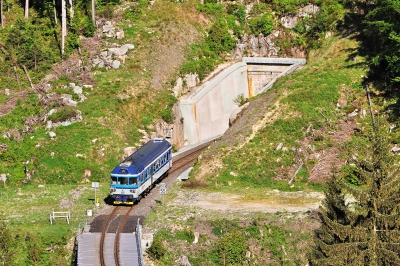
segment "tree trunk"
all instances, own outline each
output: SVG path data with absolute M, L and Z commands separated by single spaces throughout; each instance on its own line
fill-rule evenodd
M 1 24 L 2 28 L 4 28 L 3 17 L 3 0 L 0 0 L 0 16 Z
M 30 83 L 32 90 L 34 88 L 33 84 L 29 75 L 28 71 L 24 65 L 22 66 L 25 73 L 28 79 L 28 80 Z
M 70 15 L 71 21 L 74 16 L 73 1 L 74 0 L 69 0 L 70 10 Z
M 29 0 L 25 0 L 25 9 L 24 18 L 27 19 L 28 19 L 29 15 Z
M 61 52 L 62 56 L 64 53 L 65 45 L 66 27 L 66 5 L 65 0 L 63 0 L 61 1 L 62 17 L 62 25 L 61 40 L 62 38 Z
M 18 74 L 16 66 L 14 66 L 14 69 L 17 81 L 19 89 L 20 90 L 21 90 L 21 86 Z
M 56 5 L 55 0 L 53 0 L 53 7 L 54 15 L 54 19 L 56 26 L 58 24 L 57 20 L 57 16 Z
M 94 26 L 96 24 L 95 19 L 95 0 L 92 0 L 91 4 L 92 3 L 91 7 L 92 11 L 92 19 Z

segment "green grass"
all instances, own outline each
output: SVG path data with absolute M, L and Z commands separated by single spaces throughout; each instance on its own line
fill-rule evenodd
M 348 59 L 349 54 L 344 51 L 350 51 L 357 47 L 357 41 L 335 38 L 327 43 L 325 47 L 319 51 L 314 51 L 308 60 L 307 64 L 300 70 L 280 79 L 270 91 L 258 96 L 268 98 L 270 94 L 279 93 L 279 105 L 278 109 L 268 108 L 267 110 L 279 113 L 278 117 L 259 130 L 253 139 L 239 150 L 232 152 L 225 152 L 232 148 L 224 149 L 222 153 L 223 168 L 217 170 L 205 178 L 209 181 L 210 189 L 214 189 L 212 184 L 219 183 L 218 189 L 233 190 L 237 188 L 251 186 L 256 188 L 275 189 L 286 191 L 309 190 L 321 190 L 321 185 L 307 182 L 309 174 L 304 167 L 295 180 L 291 188 L 288 183 L 293 173 L 282 170 L 297 164 L 296 159 L 296 150 L 300 148 L 299 141 L 306 137 L 306 130 L 309 125 L 314 129 L 323 129 L 324 132 L 337 130 L 336 122 L 352 108 L 352 102 L 356 96 L 362 93 L 362 76 L 365 75 L 367 68 L 359 67 L 360 63 Z M 317 152 L 333 146 L 330 136 L 315 136 L 312 144 Z M 340 96 L 346 96 L 350 105 L 343 109 L 337 109 L 336 104 Z M 199 165 L 195 166 L 194 176 L 203 165 L 207 164 L 207 160 L 202 160 Z M 284 180 L 275 180 L 278 171 L 283 175 Z M 281 142 L 287 149 L 275 149 Z M 314 161 L 304 162 L 313 165 Z M 237 177 L 231 176 L 231 172 L 235 173 Z M 342 53 L 336 53 L 338 49 Z M 352 95 L 346 95 L 351 91 Z M 229 181 L 233 184 L 228 186 Z
M 24 185 L 17 187 L 0 187 L 0 198 L 3 204 L 0 207 L 1 219 L 5 219 L 8 228 L 12 230 L 12 233 L 19 245 L 15 248 L 14 263 L 11 265 L 31 265 L 34 263 L 29 260 L 29 251 L 23 240 L 29 232 L 36 238 L 36 242 L 41 253 L 39 260 L 36 265 L 68 265 L 71 259 L 72 249 L 74 242 L 74 237 L 87 219 L 87 210 L 91 209 L 95 215 L 98 209 L 94 204 L 94 190 L 91 186 L 91 183 L 79 185 L 59 185 L 43 184 L 44 188 L 37 185 Z M 69 225 L 64 218 L 57 218 L 51 225 L 49 219 L 51 211 L 62 212 L 70 212 L 71 217 Z M 97 191 L 97 196 L 101 203 L 108 193 L 108 183 L 101 183 L 100 187 Z M 70 203 L 70 207 L 66 208 L 59 207 L 63 199 Z M 54 247 L 55 253 L 43 251 L 48 247 Z

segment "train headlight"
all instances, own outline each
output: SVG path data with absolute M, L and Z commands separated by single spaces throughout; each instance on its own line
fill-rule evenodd
M 116 189 L 114 188 L 110 188 L 110 192 L 116 192 Z
M 137 191 L 133 189 L 130 190 L 131 193 L 135 193 Z

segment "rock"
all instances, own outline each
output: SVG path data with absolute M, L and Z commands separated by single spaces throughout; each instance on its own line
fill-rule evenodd
M 61 94 L 60 98 L 65 99 L 73 100 L 72 99 L 72 95 L 68 94 Z
M 129 50 L 134 49 L 134 45 L 132 44 L 125 44 L 120 47 L 125 47 Z
M 45 186 L 43 185 L 38 185 L 38 188 L 45 188 Z
M 277 147 L 276 146 L 276 150 L 281 150 L 283 146 L 283 143 L 279 143 Z
M 182 92 L 183 86 L 183 79 L 180 77 L 179 77 L 176 82 L 176 84 L 173 89 L 173 90 L 175 97 L 179 97 L 180 93 Z
M 56 137 L 56 133 L 52 131 L 51 131 L 47 133 L 49 134 L 48 135 L 52 138 Z
M 400 152 L 400 147 L 397 146 L 397 144 L 393 147 L 392 147 L 391 151 L 394 153 L 396 153 Z
M 112 65 L 113 69 L 118 69 L 119 68 L 121 63 L 119 62 L 121 61 L 115 60 L 112 62 Z
M 358 115 L 358 109 L 355 109 L 352 113 L 348 114 L 349 117 L 353 117 Z
M 69 83 L 69 87 L 72 88 L 74 88 L 76 86 L 75 83 Z
M 91 177 L 91 171 L 89 169 L 85 169 L 84 172 L 83 177 Z
M 116 32 L 116 38 L 119 39 L 123 39 L 124 37 L 124 32 L 122 29 Z
M 64 105 L 68 106 L 75 107 L 77 106 L 77 102 L 71 99 L 63 98 L 62 97 L 62 101 Z
M 46 122 L 46 129 L 48 130 L 52 128 L 52 121 L 50 120 Z
M 190 261 L 189 263 L 188 257 L 187 257 L 183 255 L 182 255 L 174 262 L 178 265 L 187 266 L 191 266 Z
M 73 88 L 73 92 L 76 94 L 82 94 L 83 92 L 82 87 L 78 86 L 74 86 Z
M 282 24 L 285 28 L 290 28 L 290 29 L 294 28 L 298 21 L 298 17 L 296 16 L 291 15 L 283 17 L 280 19 Z
M 137 150 L 136 147 L 127 147 L 125 148 L 124 149 L 124 154 L 125 158 L 132 154 Z
M 0 176 L 0 181 L 3 181 L 4 186 L 5 185 L 7 178 L 6 174 L 5 173 L 1 173 Z
M 109 48 L 108 51 L 111 55 L 120 56 L 122 56 L 126 54 L 128 50 L 129 49 L 125 46 L 121 46 L 123 47 L 115 48 Z
M 188 88 L 191 88 L 196 87 L 199 82 L 200 82 L 198 74 L 186 74 L 185 76 L 185 80 Z
M 341 97 L 342 98 L 339 98 L 337 103 L 337 107 L 343 107 L 347 106 L 347 100 L 345 98 Z
M 54 157 L 55 155 L 54 151 L 53 153 L 52 151 L 50 154 L 51 157 Z
M 88 89 L 93 90 L 93 85 L 83 85 L 84 88 Z
M 193 244 L 197 244 L 199 240 L 199 232 L 194 232 L 194 236 L 195 238 L 193 242 Z
M 5 89 L 4 92 L 5 95 L 8 96 L 10 95 L 10 90 L 9 89 Z

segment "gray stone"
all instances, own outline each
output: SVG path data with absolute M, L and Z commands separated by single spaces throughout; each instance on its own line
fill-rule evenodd
M 119 39 L 123 39 L 124 37 L 124 31 L 122 30 L 118 31 L 116 33 L 116 38 Z
M 10 90 L 9 89 L 5 89 L 4 92 L 5 95 L 8 96 L 10 95 Z
M 112 66 L 114 69 L 118 69 L 119 68 L 121 63 L 119 62 L 121 61 L 115 60 L 112 62 Z
M 50 120 L 49 119 L 46 123 L 46 129 L 51 129 L 52 127 L 52 121 Z
M 74 86 L 73 88 L 73 92 L 76 94 L 82 94 L 83 90 L 82 91 L 82 87 L 78 86 Z
M 60 98 L 65 99 L 73 100 L 72 99 L 72 95 L 68 94 L 61 94 Z
M 132 44 L 125 44 L 120 47 L 125 47 L 129 50 L 130 50 L 134 49 L 134 45 Z
M 72 88 L 76 87 L 75 86 L 75 83 L 69 83 L 69 87 Z
M 109 48 L 108 50 L 110 54 L 117 56 L 122 56 L 126 54 L 128 50 L 129 49 L 125 46 L 121 46 L 123 47 L 115 48 Z
M 56 135 L 56 133 L 52 131 L 48 132 L 48 133 L 51 138 L 54 138 Z
M 93 85 L 83 85 L 84 88 L 91 89 L 92 90 L 93 89 Z
M 47 84 L 49 83 L 45 84 L 43 89 L 44 89 L 45 92 L 47 92 L 52 89 L 52 88 L 51 84 Z
M 63 98 L 63 104 L 67 105 L 65 106 L 69 106 L 76 107 L 77 106 L 77 102 L 71 99 Z

